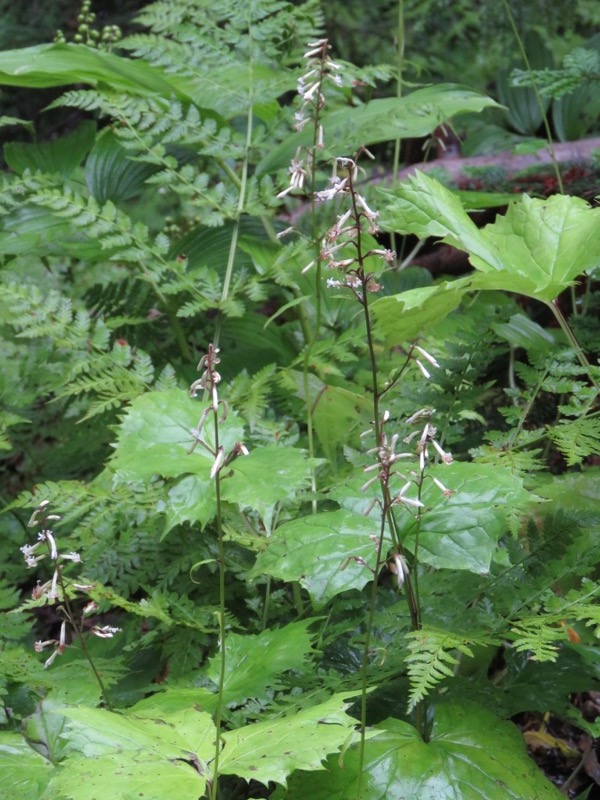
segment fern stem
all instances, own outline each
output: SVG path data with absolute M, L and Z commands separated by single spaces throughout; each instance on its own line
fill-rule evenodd
M 537 84 L 533 76 L 532 67 L 526 52 L 522 38 L 519 33 L 514 18 L 507 0 L 502 0 L 503 6 L 516 41 L 522 58 L 531 80 L 531 85 L 533 89 L 542 117 L 548 145 L 548 150 L 552 163 L 560 194 L 564 194 L 564 188 L 558 162 L 555 151 L 553 137 L 551 132 L 547 114 L 544 108 Z
M 252 125 L 253 121 L 252 104 L 251 101 L 248 109 L 246 139 L 242 168 L 237 210 L 231 238 L 221 296 L 221 307 L 217 318 L 214 335 L 214 345 L 218 348 L 223 318 L 222 307 L 228 297 L 234 268 L 241 218 L 245 203 L 247 184 L 249 156 L 252 138 Z
M 560 326 L 568 341 L 575 350 L 579 361 L 586 371 L 589 379 L 592 384 L 596 389 L 600 389 L 600 384 L 595 378 L 592 373 L 590 364 L 582 348 L 567 321 L 561 311 L 556 301 L 546 302 Z

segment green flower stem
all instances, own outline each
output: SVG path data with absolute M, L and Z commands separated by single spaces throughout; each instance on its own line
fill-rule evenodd
M 555 300 L 545 304 L 549 307 L 570 344 L 576 351 L 579 362 L 583 366 L 587 373 L 590 381 L 596 389 L 600 389 L 600 383 L 594 377 L 592 373 L 591 366 L 581 346 L 577 340 L 572 330 L 557 304 Z
M 95 664 L 93 659 L 87 647 L 86 636 L 83 626 L 79 624 L 72 608 L 68 594 L 67 586 L 64 580 L 61 569 L 58 580 L 62 591 L 64 609 L 68 621 L 77 634 L 82 651 L 89 664 L 100 689 L 103 701 L 105 706 L 109 711 L 113 711 L 113 706 L 101 675 Z
M 403 0 L 398 0 L 398 17 L 396 37 L 397 38 L 396 47 L 396 97 L 401 100 L 403 89 L 403 74 L 405 41 Z M 394 143 L 393 167 L 392 169 L 393 181 L 396 182 L 399 171 L 401 142 L 401 138 L 399 136 Z M 391 231 L 391 249 L 397 253 L 396 231 Z
M 223 317 L 222 306 L 228 298 L 233 272 L 241 218 L 245 204 L 246 198 L 249 158 L 253 132 L 253 118 L 252 89 L 250 89 L 246 126 L 246 137 L 239 192 L 238 202 L 230 244 L 221 297 L 221 308 L 217 318 L 213 340 L 216 349 L 219 345 Z

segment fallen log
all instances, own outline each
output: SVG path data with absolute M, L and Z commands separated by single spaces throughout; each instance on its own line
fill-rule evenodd
M 418 170 L 425 173 L 435 170 L 442 170 L 448 180 L 455 184 L 471 181 L 473 172 L 489 168 L 503 171 L 506 182 L 516 181 L 522 171 L 552 166 L 551 150 L 546 146 L 535 153 L 520 155 L 508 152 L 464 158 L 459 156 L 445 157 L 404 167 L 398 172 L 397 181 L 403 181 Z M 554 153 L 558 165 L 581 166 L 591 165 L 591 158 L 594 150 L 600 150 L 600 136 L 572 142 L 554 143 Z M 390 175 L 380 181 L 390 180 Z

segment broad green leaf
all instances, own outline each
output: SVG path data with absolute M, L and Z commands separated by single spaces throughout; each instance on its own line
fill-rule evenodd
M 316 620 L 311 619 L 298 622 L 293 622 L 278 630 L 266 630 L 257 635 L 228 634 L 225 642 L 226 652 L 224 690 L 225 703 L 242 704 L 251 698 L 263 699 L 268 688 L 281 688 L 281 682 L 277 676 L 290 670 L 303 670 L 311 650 L 311 637 L 307 629 Z M 216 685 L 219 681 L 221 660 L 220 654 L 210 660 L 206 674 Z
M 140 191 L 145 182 L 157 169 L 154 165 L 142 162 L 137 162 L 128 157 L 127 151 L 120 145 L 111 130 L 107 128 L 102 131 L 86 161 L 85 170 L 85 178 L 89 191 L 99 203 L 104 204 L 109 200 L 118 203 L 131 197 Z
M 544 776 L 526 753 L 522 736 L 512 724 L 499 719 L 482 707 L 471 703 L 443 704 L 436 707 L 434 724 L 430 740 L 426 744 L 410 724 L 390 718 L 379 727 L 385 732 L 366 744 L 362 790 L 358 796 L 358 753 L 356 747 L 344 754 L 342 766 L 334 756 L 327 760 L 327 773 L 300 773 L 290 778 L 288 791 L 279 791 L 274 797 L 278 800 L 347 800 L 359 796 L 363 800 L 389 800 L 394 797 L 409 800 L 544 800 L 559 800 L 563 796 Z
M 95 85 L 102 82 L 116 89 L 137 95 L 157 93 L 161 96 L 168 97 L 174 93 L 174 86 L 166 79 L 161 70 L 153 67 L 141 60 L 133 60 L 78 44 L 43 44 L 21 49 L 0 52 L 0 84 L 36 88 L 44 88 L 79 83 Z
M 437 465 L 428 474 L 435 475 L 453 494 L 446 498 L 432 480 L 425 481 L 421 498 L 425 505 L 419 522 L 406 514 L 398 516 L 401 537 L 410 551 L 414 549 L 418 537 L 419 548 L 418 555 L 419 561 L 437 568 L 469 571 L 481 574 L 488 573 L 499 537 L 511 530 L 511 519 L 518 509 L 537 499 L 523 488 L 522 480 L 509 471 L 492 465 L 454 462 L 451 466 Z
M 393 230 L 403 233 L 411 233 L 421 238 L 431 236 L 477 257 L 477 268 L 484 271 L 501 270 L 503 266 L 501 254 L 485 240 L 481 231 L 468 215 L 462 203 L 455 193 L 427 175 L 417 171 L 414 175 L 393 192 L 382 193 L 389 201 L 388 207 L 382 215 L 382 227 L 387 230 Z
M 338 694 L 321 704 L 302 710 L 291 716 L 247 726 L 223 734 L 224 746 L 220 762 L 220 773 L 244 776 L 248 781 L 252 778 L 265 784 L 274 781 L 284 785 L 288 776 L 296 769 L 320 770 L 324 768 L 322 762 L 328 754 L 338 751 L 348 740 L 357 721 L 346 714 L 346 698 L 354 695 Z
M 335 148 L 335 154 L 351 153 L 361 146 L 402 138 L 409 138 L 426 136 L 442 123 L 459 113 L 480 111 L 487 107 L 499 107 L 495 101 L 468 88 L 454 84 L 440 84 L 418 89 L 401 98 L 376 99 L 362 106 L 351 108 L 342 108 L 325 115 L 322 120 L 326 146 Z M 288 165 L 298 148 L 310 146 L 312 134 L 306 126 L 303 131 L 292 135 L 272 150 L 259 164 L 257 170 L 260 175 Z
M 186 522 L 199 525 L 201 529 L 213 519 L 216 513 L 216 499 L 214 489 L 214 482 L 207 477 L 201 477 L 197 475 L 186 475 L 169 489 L 166 500 L 158 503 L 157 510 L 166 516 L 166 526 L 165 535 L 174 527 Z
M 212 714 L 216 709 L 218 695 L 206 688 L 174 688 L 168 687 L 166 691 L 158 692 L 140 701 L 130 708 L 128 713 L 138 718 L 146 718 L 150 719 L 166 717 L 192 708 Z
M 38 800 L 44 788 L 55 771 L 52 764 L 31 748 L 24 738 L 16 733 L 6 732 L 0 732 L 0 795 L 8 800 L 12 798 L 23 800 Z
M 81 162 L 94 143 L 96 132 L 96 124 L 91 121 L 84 121 L 73 131 L 60 138 L 46 142 L 36 143 L 10 142 L 4 146 L 4 153 L 6 161 L 13 171 L 21 175 L 27 169 L 33 172 L 40 171 L 51 174 L 58 173 L 64 177 L 68 177 Z
M 507 323 L 496 323 L 491 326 L 494 331 L 502 338 L 506 339 L 513 347 L 518 347 L 523 348 L 529 351 L 546 351 L 557 343 L 553 334 L 543 328 L 538 324 L 523 314 L 513 314 Z
M 375 321 L 375 329 L 380 336 L 384 337 L 388 346 L 393 346 L 415 338 L 424 330 L 442 319 L 459 306 L 464 295 L 471 289 L 472 279 L 468 277 L 453 281 L 409 290 L 392 296 L 379 298 L 370 305 Z
M 204 791 L 208 772 L 204 764 L 214 755 L 214 727 L 211 716 L 192 707 L 165 717 L 150 719 L 137 718 L 103 710 L 79 707 L 65 708 L 61 712 L 68 720 L 67 737 L 73 750 L 82 755 L 68 759 L 49 786 L 49 793 L 79 800 L 92 800 L 101 796 L 109 796 L 118 800 L 127 800 L 141 791 L 148 800 L 162 800 L 176 784 L 178 788 L 178 800 L 196 800 Z
M 506 215 L 498 217 L 495 222 L 483 229 L 482 234 L 487 242 L 502 254 L 504 284 L 499 288 L 528 295 L 549 303 L 580 274 L 600 264 L 600 208 L 590 208 L 588 203 L 579 198 L 555 194 L 545 200 L 534 199 L 524 196 L 521 201 L 510 206 Z M 480 268 L 479 258 L 470 258 L 476 268 Z M 485 286 L 485 276 L 481 276 L 481 285 Z
M 69 722 L 67 736 L 74 751 L 83 755 L 69 758 L 49 787 L 49 792 L 65 792 L 68 799 L 89 800 L 104 795 L 124 800 L 143 790 L 150 800 L 162 800 L 167 794 L 168 780 L 178 788 L 177 800 L 196 800 L 202 794 L 215 752 L 215 730 L 210 715 L 189 706 L 183 710 L 148 718 L 118 714 L 98 709 L 75 708 L 62 710 Z M 346 712 L 348 694 L 339 694 L 318 705 L 301 711 L 292 716 L 246 726 L 224 734 L 224 745 L 220 762 L 220 772 L 263 782 L 276 781 L 284 784 L 288 775 L 296 769 L 319 769 L 327 755 L 338 750 L 347 741 L 356 723 Z M 79 781 L 86 781 L 85 794 L 74 788 Z M 77 776 L 77 781 L 69 783 L 69 774 Z M 144 775 L 150 775 L 153 780 L 148 782 Z
M 369 399 L 343 388 L 324 384 L 317 395 L 313 407 L 313 422 L 317 436 L 325 454 L 330 460 L 334 460 L 341 444 L 350 444 L 353 433 L 363 429 L 362 424 L 368 414 L 372 414 L 372 405 Z
M 386 227 L 405 233 L 412 233 L 420 237 L 435 236 L 452 245 L 467 252 L 474 267 L 484 273 L 473 277 L 472 289 L 500 289 L 524 294 L 549 303 L 580 274 L 600 264 L 600 208 L 593 209 L 581 198 L 557 195 L 542 200 L 525 197 L 510 205 L 506 215 L 497 217 L 496 221 L 481 230 L 477 229 L 454 194 L 430 177 L 418 172 L 398 189 L 385 219 Z
M 291 499 L 308 486 L 312 466 L 321 462 L 308 459 L 305 452 L 296 448 L 270 445 L 250 451 L 248 456 L 237 458 L 232 464 L 232 474 L 224 477 L 221 483 L 222 495 L 224 500 L 238 505 L 241 510 L 248 508 L 258 511 L 270 530 L 273 509 L 278 504 Z
M 61 712 L 66 702 L 78 695 L 77 691 L 69 692 L 69 688 L 64 685 L 65 673 L 56 677 L 57 684 L 37 706 L 34 713 L 28 716 L 24 721 L 23 732 L 28 742 L 35 743 L 35 749 L 56 764 L 60 762 L 68 755 L 69 746 L 64 737 L 66 721 Z M 91 701 L 97 705 L 101 700 L 97 697 Z M 67 678 L 73 678 L 73 670 Z M 86 698 L 82 702 L 87 702 Z
M 196 429 L 201 415 L 205 406 L 200 399 L 192 399 L 184 390 L 169 390 L 161 392 L 149 392 L 137 398 L 127 410 L 119 428 L 114 457 L 110 463 L 120 480 L 149 480 L 154 474 L 170 478 L 192 473 L 208 480 L 215 457 L 199 443 L 191 453 L 190 448 L 194 441 L 192 431 Z M 228 453 L 239 439 L 243 439 L 243 428 L 232 412 L 220 427 L 220 443 Z M 209 446 L 213 447 L 213 428 L 211 419 L 203 428 L 202 436 Z
M 339 593 L 349 589 L 360 589 L 373 578 L 372 570 L 355 559 L 361 559 L 374 569 L 376 558 L 375 545 L 371 537 L 379 533 L 379 523 L 345 510 L 338 510 L 303 517 L 286 523 L 277 529 L 268 541 L 264 551 L 260 553 L 249 577 L 267 574 L 285 581 L 299 581 L 307 590 L 316 606 L 322 605 Z
M 58 769 L 41 800 L 88 800 L 107 798 L 114 800 L 131 800 L 138 797 L 147 800 L 162 800 L 173 795 L 173 787 L 177 787 L 177 800 L 196 800 L 203 795 L 206 787 L 206 773 L 201 775 L 190 751 L 181 751 L 179 757 L 173 759 L 139 758 L 130 752 L 116 753 L 97 758 L 69 757 Z

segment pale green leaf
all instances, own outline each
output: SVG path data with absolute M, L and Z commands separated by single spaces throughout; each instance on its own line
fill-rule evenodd
M 510 530 L 510 516 L 538 499 L 524 489 L 522 480 L 510 471 L 493 465 L 456 462 L 449 466 L 441 465 L 434 467 L 428 474 L 435 475 L 452 494 L 447 498 L 431 480 L 425 481 L 421 498 L 425 505 L 419 522 L 407 514 L 398 515 L 402 538 L 409 550 L 413 550 L 418 539 L 418 560 L 437 568 L 460 569 L 482 574 L 488 573 L 499 538 Z
M 471 289 L 472 279 L 467 277 L 451 282 L 444 282 L 435 285 L 408 290 L 399 294 L 378 299 L 370 305 L 373 314 L 377 333 L 385 339 L 388 346 L 396 345 L 415 338 L 425 329 L 442 319 L 459 306 L 464 295 Z
M 561 195 L 554 195 L 544 200 L 534 199 L 524 196 L 521 201 L 510 206 L 506 215 L 498 217 L 495 222 L 483 229 L 482 234 L 489 245 L 501 252 L 505 281 L 500 288 L 529 295 L 549 303 L 580 274 L 600 264 L 600 209 L 590 207 L 588 203 L 579 198 Z M 475 267 L 481 268 L 478 259 L 470 258 Z
M 556 194 L 544 200 L 525 197 L 510 205 L 506 215 L 497 217 L 496 221 L 480 230 L 467 215 L 457 197 L 449 190 L 433 179 L 418 172 L 396 191 L 385 220 L 387 228 L 421 237 L 434 236 L 468 253 L 472 265 L 482 273 L 473 278 L 472 289 L 497 289 L 518 292 L 549 303 L 580 274 L 600 264 L 600 209 L 593 209 L 583 199 Z
M 192 399 L 185 391 L 176 389 L 159 392 L 149 392 L 135 399 L 126 412 L 118 431 L 115 453 L 110 463 L 120 480 L 149 480 L 154 474 L 169 478 L 192 473 L 208 480 L 215 457 L 199 443 L 191 453 L 190 448 L 194 441 L 192 431 L 197 428 L 200 417 L 205 406 L 200 399 Z M 228 453 L 237 441 L 243 439 L 243 428 L 232 412 L 220 427 L 220 443 Z M 210 421 L 203 428 L 202 437 L 212 449 L 213 445 L 213 427 Z
M 270 526 L 271 513 L 276 504 L 293 499 L 296 494 L 308 486 L 312 466 L 320 462 L 308 459 L 305 452 L 297 448 L 269 445 L 251 451 L 248 456 L 239 456 L 232 464 L 232 473 L 222 478 L 221 486 L 223 499 L 236 504 L 242 509 L 250 508 L 258 511 Z
M 37 800 L 54 772 L 52 764 L 31 748 L 24 738 L 16 733 L 6 732 L 0 732 L 0 795 L 8 800 L 12 798 L 20 800 Z
M 252 778 L 267 785 L 271 780 L 285 785 L 287 777 L 296 769 L 317 770 L 323 769 L 322 763 L 328 754 L 338 751 L 348 740 L 357 721 L 346 714 L 346 698 L 353 695 L 339 694 L 316 706 L 302 710 L 291 716 L 247 726 L 224 734 L 224 746 L 220 764 L 220 773 Z
M 73 750 L 82 755 L 69 758 L 50 784 L 48 791 L 56 796 L 62 792 L 70 800 L 92 800 L 100 796 L 109 796 L 118 800 L 127 800 L 142 790 L 147 800 L 161 800 L 173 785 L 177 784 L 180 800 L 196 800 L 204 791 L 208 771 L 205 764 L 214 754 L 214 726 L 210 715 L 191 707 L 163 718 L 144 719 L 110 712 L 106 710 L 79 707 L 62 709 L 61 713 L 68 719 L 67 737 Z
M 117 753 L 95 758 L 70 757 L 62 764 L 41 800 L 54 800 L 59 797 L 63 800 L 98 800 L 103 797 L 112 800 L 131 800 L 138 797 L 147 800 L 162 800 L 173 795 L 173 787 L 177 786 L 177 800 L 196 800 L 204 794 L 207 774 L 201 774 L 192 759 L 192 754 L 182 751 L 178 760 L 172 760 L 144 758 L 139 760 L 129 752 Z
M 477 257 L 477 267 L 483 271 L 494 270 L 501 270 L 503 266 L 501 255 L 496 248 L 485 240 L 480 230 L 469 216 L 459 198 L 454 192 L 426 174 L 417 172 L 392 193 L 385 191 L 384 196 L 389 202 L 386 210 L 382 215 L 382 226 L 387 230 L 410 233 L 422 238 L 431 236 Z
M 284 524 L 273 533 L 250 573 L 251 577 L 267 574 L 285 581 L 298 581 L 306 588 L 316 606 L 322 605 L 339 593 L 349 589 L 360 589 L 373 578 L 372 570 L 376 561 L 376 547 L 371 537 L 379 533 L 379 523 L 342 509 L 303 517 Z M 372 568 L 366 566 L 356 559 L 361 559 Z
M 417 89 L 401 98 L 375 99 L 362 106 L 341 108 L 325 115 L 322 119 L 326 146 L 335 147 L 335 154 L 351 153 L 361 146 L 402 138 L 410 138 L 426 136 L 442 123 L 459 113 L 480 111 L 487 107 L 498 106 L 495 101 L 468 88 L 454 84 L 438 84 Z M 267 173 L 288 165 L 298 148 L 310 146 L 312 135 L 307 125 L 301 132 L 292 135 L 277 147 L 271 149 L 268 155 L 258 164 L 258 174 Z
M 187 475 L 169 489 L 166 501 L 160 501 L 156 509 L 166 515 L 166 526 L 165 535 L 174 527 L 186 522 L 199 525 L 202 530 L 216 515 L 216 499 L 214 481 L 197 475 Z
M 307 629 L 315 621 L 310 619 L 291 623 L 277 630 L 266 630 L 257 635 L 242 635 L 230 633 L 226 639 L 226 650 L 224 690 L 225 703 L 242 704 L 250 698 L 263 699 L 268 688 L 281 688 L 281 682 L 277 676 L 290 670 L 302 670 L 311 651 L 311 637 Z M 219 681 L 221 660 L 220 654 L 210 660 L 206 674 L 216 685 Z
M 347 389 L 326 384 L 322 384 L 321 388 L 318 392 L 313 407 L 313 422 L 317 436 L 325 454 L 330 460 L 334 460 L 341 444 L 350 444 L 353 433 L 356 437 L 371 418 L 367 415 L 372 414 L 372 405 L 369 399 Z

